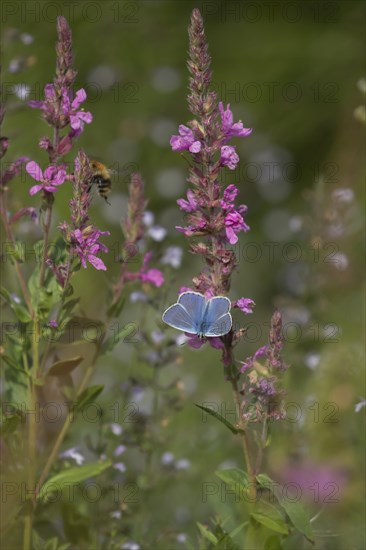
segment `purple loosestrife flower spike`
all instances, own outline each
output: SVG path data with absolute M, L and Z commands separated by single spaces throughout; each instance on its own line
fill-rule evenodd
M 105 263 L 96 255 L 101 252 L 108 252 L 107 246 L 99 242 L 99 238 L 104 235 L 109 235 L 109 231 L 100 231 L 90 223 L 90 219 L 88 213 L 90 205 L 90 197 L 89 188 L 92 174 L 89 159 L 83 151 L 80 150 L 75 160 L 75 169 L 73 181 L 73 197 L 70 202 L 71 219 L 72 223 L 71 226 L 65 222 L 60 224 L 59 228 L 70 248 L 71 255 L 79 258 L 82 266 L 86 268 L 88 262 L 98 270 L 106 270 Z M 54 266 L 50 266 L 59 278 L 62 278 L 62 273 L 57 273 Z

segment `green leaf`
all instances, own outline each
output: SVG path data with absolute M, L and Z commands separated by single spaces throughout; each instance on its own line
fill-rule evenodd
M 79 356 L 54 363 L 51 367 L 48 372 L 48 376 L 54 376 L 58 377 L 68 375 L 83 361 L 83 357 Z
M 222 416 L 211 408 L 195 403 L 195 407 L 196 406 L 208 414 L 212 416 L 218 420 L 226 426 L 231 432 L 235 434 L 242 433 L 241 429 L 237 428 L 228 421 Z
M 80 302 L 80 298 L 76 298 L 68 301 L 64 303 L 59 317 L 59 324 L 62 325 L 66 324 L 72 318 L 72 314 L 74 310 L 79 303 Z
M 229 534 L 231 538 L 235 538 L 239 532 L 240 532 L 247 526 L 248 522 L 245 522 L 239 525 L 239 526 L 229 533 Z
M 28 323 L 32 321 L 32 318 L 26 307 L 16 302 L 5 288 L 0 288 L 0 294 L 3 298 L 8 304 L 11 308 L 15 314 L 18 320 L 23 323 Z
M 123 309 L 125 304 L 126 299 L 125 295 L 117 302 L 111 305 L 107 311 L 108 316 L 118 318 Z
M 279 504 L 285 511 L 294 527 L 307 538 L 310 542 L 314 542 L 314 537 L 310 522 L 309 516 L 300 502 L 292 502 L 283 497 L 283 492 L 281 487 L 265 474 L 258 474 L 257 479 L 258 483 L 263 487 L 269 490 L 272 490 Z
M 243 492 L 245 493 L 250 483 L 248 475 L 246 472 L 238 468 L 233 468 L 229 469 L 217 470 L 214 474 L 226 483 L 241 497 L 243 497 Z
M 290 502 L 284 499 L 279 500 L 279 504 L 283 507 L 295 528 L 304 535 L 309 541 L 314 542 L 314 537 L 310 522 L 310 518 L 304 508 L 300 502 Z
M 219 550 L 240 550 L 239 548 L 234 542 L 231 538 L 229 534 L 226 533 L 218 542 L 215 548 Z
M 201 535 L 207 540 L 211 542 L 212 544 L 216 545 L 218 541 L 218 540 L 214 534 L 206 527 L 200 523 L 198 521 L 196 524 L 199 530 Z
M 251 517 L 255 519 L 257 522 L 271 530 L 279 533 L 287 535 L 289 531 L 288 527 L 284 521 L 279 519 L 275 520 L 265 515 L 258 513 L 251 513 Z
M 88 464 L 83 466 L 70 468 L 55 475 L 48 479 L 42 486 L 37 498 L 45 502 L 46 502 L 49 496 L 50 495 L 57 491 L 61 491 L 65 488 L 67 489 L 70 484 L 76 484 L 92 477 L 95 477 L 99 475 L 112 465 L 111 461 L 108 460 L 103 462 Z
M 121 341 L 125 341 L 125 338 L 131 334 L 131 332 L 135 332 L 136 330 L 134 323 L 128 323 L 120 327 L 119 327 L 117 331 L 113 331 L 114 333 L 108 338 L 104 341 L 102 348 L 103 353 L 107 353 L 112 351 Z
M 21 372 L 23 374 L 27 374 L 27 372 L 22 368 L 18 366 L 15 360 L 14 360 L 10 357 L 6 355 L 1 355 L 1 359 L 9 366 L 14 369 Z
M 264 546 L 264 550 L 283 550 L 283 549 L 280 538 L 276 535 L 272 535 L 267 539 L 266 540 Z
M 105 327 L 104 323 L 98 320 L 85 317 L 73 316 L 66 324 L 62 326 L 62 333 L 58 341 L 59 344 L 66 344 L 68 345 L 81 342 L 86 343 L 95 343 L 103 341 L 105 332 Z
M 8 416 L 4 418 L 0 426 L 0 436 L 5 437 L 16 431 L 20 422 L 21 418 L 20 414 L 13 414 L 15 415 Z
M 95 385 L 88 388 L 87 388 L 82 392 L 77 401 L 76 407 L 75 411 L 82 411 L 84 407 L 94 401 L 99 394 L 103 391 L 104 387 L 104 385 Z

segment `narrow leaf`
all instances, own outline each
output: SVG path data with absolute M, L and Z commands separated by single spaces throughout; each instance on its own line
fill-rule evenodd
M 198 521 L 196 524 L 199 530 L 201 535 L 207 540 L 214 544 L 215 545 L 217 544 L 218 540 L 214 534 L 206 527 L 200 523 Z
M 83 391 L 79 397 L 77 403 L 76 408 L 75 410 L 79 411 L 83 410 L 84 407 L 94 401 L 103 390 L 104 389 L 104 385 L 95 385 L 88 388 L 87 388 Z
M 195 403 L 195 407 L 196 406 L 208 414 L 212 416 L 225 425 L 232 433 L 237 434 L 242 432 L 243 431 L 239 429 L 234 426 L 222 416 L 211 408 Z
M 252 513 L 251 516 L 253 518 L 259 523 L 263 525 L 269 529 L 276 532 L 287 535 L 289 531 L 287 526 L 285 522 L 281 520 L 275 520 L 265 515 L 258 513 Z

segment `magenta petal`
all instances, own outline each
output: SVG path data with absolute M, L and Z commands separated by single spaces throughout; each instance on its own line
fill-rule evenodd
M 92 122 L 93 118 L 91 113 L 89 112 L 79 111 L 77 114 L 79 118 L 79 119 L 88 124 Z
M 105 265 L 101 259 L 91 254 L 88 254 L 87 257 L 88 261 L 98 270 L 107 270 L 106 266 Z
M 33 100 L 31 100 L 27 102 L 27 105 L 32 108 L 42 108 L 43 106 L 43 101 Z
M 81 104 L 82 103 L 86 100 L 87 96 L 85 91 L 83 88 L 79 90 L 76 93 L 75 99 L 72 102 L 71 106 L 73 110 L 74 110 L 78 109 Z
M 202 347 L 206 342 L 206 339 L 200 338 L 196 335 L 194 336 L 187 334 L 190 337 L 188 341 L 187 342 L 188 346 L 194 349 L 198 349 Z
M 212 348 L 213 347 L 215 349 L 224 349 L 225 346 L 224 345 L 220 338 L 216 337 L 210 337 L 209 339 L 208 337 L 208 342 Z
M 193 153 L 197 153 L 200 152 L 201 148 L 201 142 L 199 141 L 195 141 L 191 146 L 190 144 L 189 151 Z
M 42 170 L 38 164 L 34 161 L 31 161 L 26 164 L 26 170 L 31 177 L 37 181 L 41 181 L 43 178 L 43 174 Z
M 44 180 L 49 180 L 49 181 L 53 179 L 56 174 L 57 176 L 57 167 L 52 165 L 50 166 L 48 166 L 44 172 Z
M 36 185 L 30 188 L 32 189 L 29 190 L 29 194 L 32 196 L 39 192 L 39 191 L 43 189 L 43 186 L 41 185 Z
M 81 121 L 78 116 L 74 115 L 70 115 L 70 125 L 72 129 L 77 130 L 81 129 L 82 124 Z
M 55 185 L 59 185 L 65 182 L 66 176 L 67 175 L 65 170 L 62 169 L 58 171 L 53 180 L 53 184 Z

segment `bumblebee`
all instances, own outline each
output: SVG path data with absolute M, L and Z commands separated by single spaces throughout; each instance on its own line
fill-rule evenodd
M 107 198 L 111 190 L 112 183 L 111 180 L 111 176 L 112 172 L 103 164 L 101 162 L 94 160 L 90 160 L 90 166 L 93 173 L 89 190 L 89 192 L 93 184 L 97 185 L 97 190 L 100 197 L 104 198 L 105 202 L 110 205 L 110 203 Z

